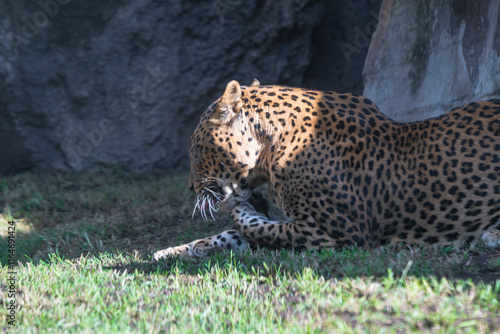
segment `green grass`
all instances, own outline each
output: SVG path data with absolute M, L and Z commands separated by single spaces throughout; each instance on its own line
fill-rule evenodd
M 485 333 L 496 331 L 500 323 L 500 252 L 486 249 L 458 250 L 445 247 L 427 249 L 409 248 L 398 251 L 386 248 L 369 251 L 355 248 L 303 252 L 258 250 L 241 254 L 221 253 L 206 259 L 165 260 L 157 264 L 151 262 L 151 255 L 156 250 L 218 232 L 233 225 L 227 216 L 221 215 L 216 222 L 204 222 L 197 218 L 190 220 L 194 199 L 187 190 L 185 174 L 173 176 L 135 176 L 117 172 L 110 174 L 75 174 L 68 177 L 70 184 L 60 184 L 55 176 L 30 174 L 0 178 L 0 230 L 2 237 L 0 278 L 7 277 L 7 221 L 14 219 L 17 223 L 16 251 L 19 262 L 16 285 L 18 310 L 15 328 L 10 328 L 5 321 L 8 289 L 4 278 L 0 287 L 0 329 L 27 333 L 62 332 L 202 332 L 279 332 L 400 333 L 404 332 Z
M 65 175 L 65 182 L 61 183 L 55 176 L 47 175 L 26 174 L 0 178 L 0 210 L 0 227 L 0 236 L 5 237 L 7 232 L 6 225 L 8 220 L 15 219 L 18 225 L 18 239 L 16 246 L 20 261 L 47 259 L 49 253 L 58 253 L 69 258 L 78 257 L 82 254 L 117 250 L 128 251 L 139 250 L 148 252 L 172 244 L 187 242 L 191 239 L 217 232 L 232 225 L 227 216 L 221 216 L 218 223 L 212 222 L 204 222 L 198 217 L 191 221 L 194 197 L 187 188 L 186 174 L 169 177 L 154 175 L 146 177 L 129 175 L 121 172 L 110 174 L 87 174 Z M 0 252 L 0 262 L 5 263 L 6 255 Z

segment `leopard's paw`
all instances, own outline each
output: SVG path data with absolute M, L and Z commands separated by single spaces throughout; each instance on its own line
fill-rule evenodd
M 487 247 L 494 248 L 499 248 L 500 246 L 500 230 L 493 230 L 483 234 L 482 239 Z
M 171 247 L 158 251 L 154 253 L 153 258 L 154 261 L 158 261 L 165 258 L 174 257 L 184 256 L 188 255 L 189 247 L 188 245 L 181 245 L 183 246 Z

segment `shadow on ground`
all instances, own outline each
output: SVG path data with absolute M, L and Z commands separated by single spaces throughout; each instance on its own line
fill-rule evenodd
M 166 175 L 131 175 L 115 168 L 111 174 L 66 174 L 63 182 L 55 175 L 30 173 L 0 178 L 0 191 L 5 198 L 0 215 L 0 225 L 7 227 L 9 221 L 13 220 L 17 223 L 16 248 L 17 259 L 22 262 L 49 261 L 49 255 L 55 253 L 64 258 L 75 259 L 87 254 L 111 253 L 139 254 L 139 258 L 122 262 L 108 269 L 113 270 L 167 275 L 178 270 L 190 276 L 217 266 L 223 268 L 227 266 L 237 267 L 250 274 L 257 272 L 268 275 L 283 273 L 293 275 L 310 267 L 316 274 L 329 278 L 365 276 L 387 276 L 388 270 L 401 275 L 406 269 L 407 275 L 446 277 L 452 279 L 470 279 L 476 282 L 492 283 L 500 279 L 500 251 L 485 249 L 459 250 L 443 247 L 432 249 L 407 249 L 400 251 L 385 249 L 369 251 L 352 248 L 335 251 L 327 250 L 319 252 L 297 252 L 289 250 L 274 251 L 262 250 L 236 255 L 226 253 L 216 254 L 206 259 L 171 259 L 155 263 L 151 262 L 151 255 L 157 250 L 184 243 L 231 228 L 233 224 L 227 215 L 219 215 L 217 221 L 204 221 L 197 215 L 191 219 L 195 200 L 192 194 L 187 188 L 187 174 Z M 7 241 L 7 228 L 1 228 L 2 243 Z M 7 263 L 7 252 L 0 254 L 1 263 Z

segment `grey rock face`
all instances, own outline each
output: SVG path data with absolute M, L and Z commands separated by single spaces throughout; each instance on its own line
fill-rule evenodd
M 235 79 L 248 84 L 255 76 L 263 83 L 297 85 L 307 82 L 313 89 L 320 85 L 343 90 L 339 79 L 353 68 L 344 67 L 333 76 L 310 80 L 324 64 L 317 61 L 324 49 L 312 44 L 319 34 L 335 34 L 336 25 L 327 33 L 337 9 L 328 1 L 296 0 L 263 1 L 219 0 L 195 2 L 176 0 L 165 1 L 57 0 L 0 0 L 0 160 L 0 173 L 16 172 L 32 168 L 57 171 L 106 169 L 110 166 L 118 166 L 133 172 L 178 170 L 188 167 L 187 149 L 189 137 L 207 105 L 220 95 L 228 81 Z M 374 20 L 367 14 L 361 19 L 351 12 L 350 25 L 364 27 L 366 20 Z M 346 86 L 361 90 L 360 66 L 355 66 L 354 80 Z M 354 55 L 358 65 L 364 57 L 365 48 Z M 344 58 L 330 62 L 332 68 L 342 67 Z
M 303 86 L 314 89 L 323 90 L 333 90 L 339 92 L 362 93 L 363 89 L 362 71 L 370 43 L 371 37 L 377 26 L 379 9 L 381 4 L 381 0 L 363 1 L 341 0 L 337 1 L 325 1 L 324 15 L 320 23 L 313 32 L 311 40 L 311 49 L 312 53 L 310 63 L 304 75 Z
M 423 119 L 435 116 L 471 101 L 500 97 L 500 8 L 498 0 L 482 1 L 447 1 L 443 0 L 423 1 L 399 1 L 385 0 L 380 11 L 379 25 L 372 38 L 363 73 L 365 86 L 363 94 L 377 103 L 380 109 L 388 116 L 401 121 L 410 121 Z

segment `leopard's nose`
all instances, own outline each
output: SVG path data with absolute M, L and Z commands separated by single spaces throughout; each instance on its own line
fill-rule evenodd
M 194 191 L 194 186 L 195 185 L 191 184 L 190 183 L 189 188 L 191 191 Z

